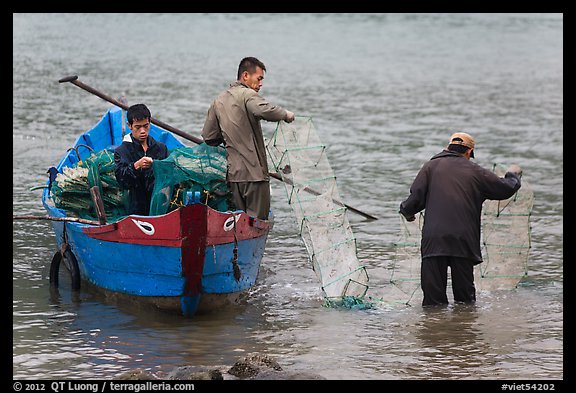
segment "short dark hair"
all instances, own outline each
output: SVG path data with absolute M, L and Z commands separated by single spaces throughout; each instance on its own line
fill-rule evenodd
M 240 80 L 241 76 L 244 71 L 248 71 L 249 73 L 253 73 L 256 71 L 256 67 L 260 67 L 263 71 L 267 71 L 265 65 L 261 61 L 254 57 L 246 57 L 241 60 L 241 61 L 238 68 L 237 79 L 238 80 Z
M 135 104 L 131 106 L 130 106 L 127 112 L 127 119 L 129 124 L 132 124 L 134 120 L 144 120 L 146 119 L 150 120 L 151 118 L 151 114 L 148 108 L 143 104 Z

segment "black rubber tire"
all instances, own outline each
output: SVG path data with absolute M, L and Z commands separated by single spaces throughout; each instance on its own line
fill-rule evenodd
M 65 265 L 70 274 L 71 280 L 71 289 L 74 291 L 80 291 L 81 281 L 80 272 L 77 260 L 72 252 L 68 246 L 63 254 L 59 251 L 56 252 L 52 260 L 50 268 L 50 285 L 54 287 L 58 287 L 59 283 L 59 272 L 61 261 L 64 261 L 64 265 Z
M 50 267 L 50 286 L 56 288 L 59 286 L 59 271 L 60 263 L 62 259 L 62 253 L 58 250 L 54 255 L 51 262 Z

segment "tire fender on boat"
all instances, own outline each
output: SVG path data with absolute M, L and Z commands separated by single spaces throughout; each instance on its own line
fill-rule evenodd
M 53 257 L 50 266 L 50 286 L 57 288 L 59 285 L 59 272 L 61 261 L 64 260 L 64 264 L 69 272 L 71 279 L 71 289 L 74 291 L 80 291 L 80 282 L 81 282 L 79 266 L 76 258 L 72 252 L 69 246 L 66 246 L 64 251 L 58 250 Z

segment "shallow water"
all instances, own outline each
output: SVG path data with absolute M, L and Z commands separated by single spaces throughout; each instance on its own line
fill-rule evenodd
M 243 56 L 257 56 L 268 66 L 262 96 L 301 115 L 312 116 L 327 150 L 343 202 L 380 218 L 371 222 L 348 212 L 357 241 L 358 255 L 370 275 L 370 293 L 377 297 L 389 282 L 388 262 L 395 255 L 394 243 L 399 232 L 398 205 L 408 194 L 410 185 L 422 163 L 442 149 L 453 129 L 464 129 L 477 139 L 476 162 L 488 168 L 494 163 L 519 164 L 534 191 L 535 202 L 531 218 L 532 243 L 527 275 L 514 290 L 480 292 L 476 306 L 428 311 L 419 306 L 381 305 L 368 311 L 322 308 L 322 295 L 280 183 L 272 179 L 275 226 L 271 232 L 258 281 L 245 303 L 219 314 L 184 319 L 108 303 L 100 295 L 84 289 L 74 297 L 63 282 L 58 293 L 49 292 L 48 269 L 56 244 L 48 221 L 13 221 L 13 379 L 65 379 L 110 378 L 137 367 L 155 372 L 183 365 L 231 365 L 240 357 L 253 352 L 265 353 L 291 369 L 314 372 L 330 379 L 563 379 L 563 16 L 559 14 L 138 14 L 139 30 L 132 25 L 135 15 L 115 14 L 13 14 L 13 206 L 13 214 L 44 214 L 38 190 L 29 190 L 45 182 L 47 168 L 54 165 L 79 134 L 97 122 L 110 104 L 70 84 L 58 84 L 60 78 L 71 75 L 113 97 L 125 94 L 129 103 L 145 102 L 155 118 L 199 137 L 209 102 L 235 78 L 237 64 Z M 266 125 L 265 131 L 269 137 L 274 125 Z

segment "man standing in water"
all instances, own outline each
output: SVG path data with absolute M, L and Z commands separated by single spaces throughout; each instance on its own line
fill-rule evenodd
M 425 163 L 417 175 L 410 189 L 410 196 L 400 204 L 400 213 L 409 221 L 414 221 L 416 213 L 425 209 L 425 215 L 421 243 L 421 285 L 424 296 L 422 306 L 449 304 L 446 294 L 447 282 L 447 270 L 450 265 L 454 301 L 472 304 L 476 301 L 473 268 L 482 261 L 480 238 L 481 211 L 484 200 L 502 200 L 511 197 L 521 186 L 520 180 L 522 172 L 519 166 L 511 164 L 503 179 L 469 160 L 474 157 L 475 140 L 468 134 L 460 131 L 451 135 L 448 147 Z
M 295 117 L 293 113 L 281 107 L 268 102 L 258 94 L 262 86 L 266 67 L 261 61 L 254 57 L 246 57 L 240 61 L 237 73 L 237 80 L 230 84 L 229 88 L 216 97 L 209 108 L 202 132 L 203 139 L 209 145 L 215 146 L 223 142 L 226 148 L 227 164 L 227 180 L 232 196 L 232 202 L 236 208 L 245 211 L 248 215 L 264 219 L 268 219 L 270 207 L 270 186 L 266 152 L 260 120 L 292 122 Z
M 149 215 L 150 205 L 154 183 L 154 175 L 152 167 L 154 159 L 165 159 L 169 153 L 165 144 L 149 136 L 151 114 L 148 108 L 143 104 L 137 104 L 130 106 L 127 112 L 128 126 L 132 132 L 124 137 L 121 145 L 114 150 L 115 172 L 116 178 L 121 188 L 128 190 L 129 196 L 128 214 Z

